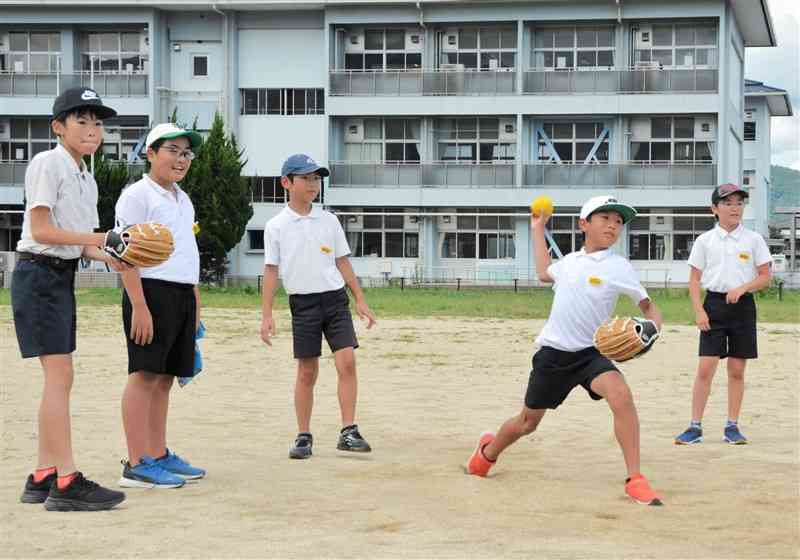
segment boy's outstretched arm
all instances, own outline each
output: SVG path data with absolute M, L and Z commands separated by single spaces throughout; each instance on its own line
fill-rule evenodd
M 662 314 L 656 305 L 651 299 L 645 298 L 640 301 L 638 305 L 643 314 L 646 319 L 653 321 L 656 325 L 659 331 L 661 331 L 663 322 Z
M 275 325 L 272 313 L 272 309 L 274 300 L 274 294 L 277 287 L 278 279 L 278 267 L 275 265 L 265 265 L 264 272 L 264 279 L 262 289 L 262 319 L 260 333 L 262 341 L 271 346 L 271 338 L 275 333 Z
M 367 320 L 367 329 L 371 328 L 376 322 L 374 315 L 366 303 L 361 289 L 348 257 L 344 256 L 335 259 L 336 265 L 342 276 L 346 284 L 349 288 L 355 299 L 355 307 L 357 315 L 363 320 Z
M 550 216 L 542 213 L 538 216 L 532 216 L 531 221 L 531 232 L 533 239 L 534 252 L 537 274 L 540 281 L 544 282 L 553 283 L 554 280 L 547 271 L 551 263 L 551 259 L 544 233 L 546 223 Z

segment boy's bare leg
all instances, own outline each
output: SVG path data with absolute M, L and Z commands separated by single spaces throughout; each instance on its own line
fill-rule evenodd
M 701 356 L 699 359 L 697 373 L 693 387 L 692 410 L 692 421 L 697 422 L 701 422 L 710 392 L 713 379 L 716 372 L 719 361 L 719 357 L 713 356 Z
M 72 358 L 70 354 L 39 356 L 44 372 L 44 386 L 38 414 L 38 463 L 37 468 L 41 469 L 55 466 L 59 475 L 68 475 L 76 470 L 71 441 L 70 396 L 74 376 L 73 371 Z
M 355 412 L 357 397 L 357 382 L 355 358 L 355 353 L 352 347 L 348 347 L 339 350 L 333 354 L 338 376 L 337 396 L 339 400 L 342 424 L 342 427 L 347 427 L 355 423 Z
M 319 357 L 313 358 L 299 358 L 297 361 L 297 373 L 294 398 L 295 408 L 298 426 L 299 433 L 310 432 L 310 422 L 314 399 L 314 387 L 317 380 L 319 369 Z
M 156 375 L 147 372 L 139 371 L 129 375 L 122 399 L 122 408 L 123 424 L 127 442 L 129 463 L 134 466 L 138 464 L 142 456 L 150 453 L 150 435 L 151 431 L 150 424 L 152 400 L 156 385 Z
M 501 427 L 495 437 L 483 450 L 483 455 L 489 460 L 494 462 L 505 449 L 522 437 L 533 432 L 538 426 L 546 412 L 546 409 L 531 409 L 523 406 L 522 411 L 517 415 L 507 420 Z
M 738 421 L 744 393 L 744 375 L 747 362 L 747 359 L 727 357 L 728 385 L 728 419 L 734 421 Z
M 619 372 L 610 371 L 599 375 L 590 384 L 591 389 L 606 400 L 613 414 L 615 436 L 621 448 L 629 477 L 640 473 L 640 433 L 638 416 L 630 389 Z
M 153 392 L 150 406 L 148 448 L 148 454 L 155 459 L 166 454 L 166 433 L 170 391 L 174 381 L 174 377 L 170 375 L 156 375 L 156 380 Z

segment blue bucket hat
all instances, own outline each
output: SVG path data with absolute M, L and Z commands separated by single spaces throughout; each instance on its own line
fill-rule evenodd
M 329 170 L 319 164 L 309 156 L 304 154 L 295 154 L 288 157 L 282 165 L 281 176 L 296 175 L 303 175 L 312 173 L 316 173 L 322 177 L 326 177 L 330 175 Z

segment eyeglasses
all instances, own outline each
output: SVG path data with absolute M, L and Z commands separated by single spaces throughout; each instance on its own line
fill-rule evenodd
M 173 146 L 167 146 L 162 148 L 167 151 L 178 159 L 184 158 L 189 161 L 193 160 L 196 156 L 196 154 L 190 150 L 180 150 Z

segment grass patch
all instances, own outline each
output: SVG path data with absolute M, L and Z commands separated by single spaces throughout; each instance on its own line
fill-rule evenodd
M 554 294 L 550 288 L 533 289 L 517 292 L 506 290 L 437 288 L 409 289 L 402 291 L 398 288 L 372 288 L 364 290 L 367 302 L 378 318 L 420 318 L 448 316 L 479 319 L 487 318 L 510 319 L 547 319 Z M 783 290 L 784 301 L 778 301 L 776 290 L 766 290 L 756 294 L 759 321 L 771 323 L 800 323 L 800 291 Z M 203 307 L 230 309 L 260 309 L 261 297 L 254 288 L 200 288 Z M 652 289 L 648 292 L 661 309 L 667 324 L 694 325 L 694 316 L 686 289 Z M 77 290 L 76 295 L 79 306 L 120 305 L 121 289 L 98 288 Z M 640 315 L 639 309 L 623 296 L 619 300 L 615 315 Z M 288 297 L 279 289 L 275 301 L 275 309 L 284 310 L 288 308 Z M 10 290 L 0 290 L 0 305 L 10 305 Z M 400 333 L 402 340 L 410 342 L 418 338 L 417 332 Z

